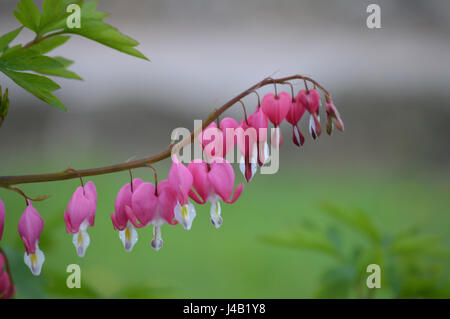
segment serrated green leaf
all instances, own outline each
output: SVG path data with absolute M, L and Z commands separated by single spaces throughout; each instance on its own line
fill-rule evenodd
M 72 71 L 66 69 L 73 64 L 73 61 L 66 59 L 62 57 L 54 57 L 55 61 L 56 60 L 64 66 L 62 68 L 54 69 L 36 69 L 34 70 L 35 72 L 47 75 L 62 77 L 70 79 L 82 80 L 82 79 L 79 75 Z
M 39 30 L 40 20 L 41 16 L 39 10 L 33 1 L 34 0 L 20 0 L 17 6 L 17 10 L 13 12 L 15 16 L 22 25 L 37 33 Z
M 5 69 L 1 69 L 2 72 L 10 78 L 17 84 L 37 97 L 47 103 L 53 106 L 63 110 L 67 110 L 60 100 L 50 93 L 61 88 L 57 83 L 46 77 L 33 74 L 30 73 L 18 72 Z
M 22 31 L 23 27 L 20 27 L 0 37 L 0 52 L 3 52 L 8 46 L 18 35 L 21 31 Z
M 21 71 L 31 70 L 32 71 L 36 69 L 58 69 L 63 67 L 63 65 L 55 59 L 47 56 L 33 56 L 28 58 L 24 58 L 13 56 L 12 58 L 4 59 L 0 59 L 0 65 L 5 68 L 12 70 Z
M 70 36 L 54 36 L 45 39 L 31 47 L 32 49 L 37 51 L 41 54 L 45 54 L 51 51 L 67 42 L 70 38 Z
M 381 242 L 381 236 L 376 228 L 371 221 L 363 211 L 356 210 L 348 212 L 342 210 L 335 206 L 330 204 L 325 204 L 327 205 L 323 205 L 323 211 L 332 216 L 338 220 L 349 226 L 353 229 L 358 231 L 369 239 L 377 243 Z
M 52 31 L 51 26 L 56 22 L 60 21 L 66 14 L 65 6 L 63 1 L 59 0 L 45 0 L 42 5 L 42 11 L 40 23 L 39 28 L 39 32 L 42 34 Z
M 86 2 L 83 2 L 81 8 L 81 28 L 74 28 L 72 29 L 65 27 L 64 31 L 67 33 L 76 34 L 87 38 L 127 54 L 143 59 L 148 60 L 144 55 L 135 48 L 140 43 L 130 37 L 123 34 L 117 29 L 102 21 L 108 15 L 102 12 L 96 10 L 97 6 L 97 1 L 90 1 Z
M 0 57 L 2 58 L 6 58 L 7 56 L 15 54 L 21 50 L 22 46 L 21 44 L 17 44 L 17 45 L 8 48 L 4 51 L 2 56 Z

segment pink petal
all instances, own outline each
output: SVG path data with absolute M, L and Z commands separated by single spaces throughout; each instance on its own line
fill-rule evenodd
M 267 138 L 268 121 L 266 116 L 260 107 L 258 107 L 253 114 L 251 114 L 248 118 L 248 122 L 250 126 L 256 129 L 258 141 L 265 141 Z
M 188 194 L 189 190 L 192 186 L 193 182 L 193 178 L 192 174 L 187 167 L 183 164 L 179 162 L 173 162 L 170 170 L 168 176 L 168 180 L 171 186 L 177 193 L 178 200 L 182 206 L 187 203 Z
M 293 125 L 295 125 L 299 122 L 306 110 L 303 103 L 302 103 L 300 98 L 297 96 L 294 101 L 291 105 L 289 111 L 286 116 L 286 121 Z
M 19 221 L 18 228 L 18 232 L 24 243 L 26 250 L 28 254 L 34 254 L 36 249 L 35 244 L 39 239 L 42 232 L 44 226 L 44 222 L 38 211 L 34 208 L 30 202 L 26 208 L 21 217 Z
M 190 191 L 189 189 L 189 197 L 197 203 L 200 204 L 205 204 L 206 202 L 207 201 L 202 199 L 194 192 L 195 191 L 191 189 Z
M 176 205 L 177 201 L 177 192 L 171 187 L 169 182 L 166 180 L 158 183 L 158 203 L 159 217 L 163 218 L 166 222 L 172 225 L 178 224 L 176 220 L 175 221 L 174 209 Z
M 256 129 L 254 127 L 247 125 L 247 124 L 244 119 L 241 123 L 240 128 L 239 126 L 236 130 L 237 138 L 237 143 L 239 147 L 241 153 L 244 157 L 248 156 L 250 158 L 253 152 L 254 146 L 258 139 L 258 133 Z
M 66 228 L 66 232 L 69 233 L 75 233 L 78 231 L 73 229 L 70 219 L 70 217 L 67 212 L 68 211 L 64 211 L 64 217 Z
M 128 219 L 133 225 L 134 227 L 138 228 L 142 228 L 146 226 L 145 224 L 139 224 L 133 211 L 131 207 L 127 206 L 125 206 L 125 211 L 127 215 Z
M 150 222 L 155 218 L 158 201 L 158 199 L 155 193 L 155 188 L 153 184 L 149 183 L 142 183 L 134 192 L 132 196 L 132 209 L 134 214 L 141 224 L 146 225 Z
M 97 193 L 95 185 L 92 181 L 90 181 L 86 183 L 84 187 L 85 192 L 85 196 L 90 200 L 92 200 L 96 205 L 97 203 Z
M 193 179 L 193 186 L 196 191 L 203 200 L 204 203 L 210 194 L 212 186 L 210 184 L 208 178 L 208 170 L 207 163 L 203 160 L 199 162 L 192 161 L 188 166 L 189 171 L 192 173 Z M 195 200 L 192 196 L 190 197 Z
M 282 92 L 276 97 L 271 93 L 265 95 L 261 103 L 262 110 L 267 117 L 275 126 L 279 126 L 286 116 L 289 110 L 292 100 L 290 96 L 287 92 Z
M 219 195 L 224 201 L 229 199 L 231 196 L 234 188 L 235 176 L 234 171 L 230 163 L 226 162 L 220 163 L 214 163 L 216 162 L 211 163 L 211 169 L 208 175 L 209 182 L 210 182 L 214 189 L 215 193 Z
M 91 225 L 93 216 L 95 215 L 96 207 L 96 203 L 93 199 L 92 189 L 90 188 L 84 190 L 81 186 L 77 188 L 68 204 L 67 213 L 69 215 L 72 229 L 78 232 L 79 228 L 83 221 L 88 219 Z M 88 194 L 89 192 L 89 198 Z
M 239 198 L 242 193 L 244 188 L 244 184 L 239 184 L 236 188 L 233 195 L 232 199 L 227 199 L 223 201 L 230 204 L 233 203 Z
M 9 276 L 7 272 L 2 272 L 0 268 L 0 298 L 1 296 L 3 300 L 4 299 L 3 296 L 8 293 L 9 289 L 10 291 L 10 286 L 11 284 Z

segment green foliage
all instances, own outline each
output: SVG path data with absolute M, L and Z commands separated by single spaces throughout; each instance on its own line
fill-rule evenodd
M 320 230 L 313 225 L 308 223 L 299 225 L 287 233 L 286 231 L 276 235 L 267 235 L 262 238 L 266 243 L 298 249 L 303 249 L 317 251 L 324 253 L 336 258 L 341 258 L 340 253 L 331 239 Z
M 308 227 L 299 227 L 277 235 L 265 236 L 264 241 L 268 243 L 297 249 L 310 250 L 338 257 L 335 264 L 324 272 L 320 279 L 320 285 L 316 292 L 315 298 L 346 298 L 350 297 L 365 298 L 375 297 L 378 291 L 373 289 L 368 289 L 365 283 L 367 278 L 366 267 L 370 264 L 377 264 L 381 266 L 383 274 L 382 279 L 382 297 L 408 298 L 437 298 L 450 295 L 450 278 L 448 273 L 450 257 L 450 250 L 444 246 L 438 237 L 419 233 L 415 227 L 392 234 L 383 232 L 378 228 L 364 211 L 358 210 L 346 211 L 332 205 L 328 204 L 323 206 L 323 211 L 341 224 L 346 226 L 353 232 L 363 235 L 364 241 L 359 240 L 344 247 L 342 240 L 345 229 L 336 227 L 320 228 L 316 225 L 309 223 Z
M 8 89 L 6 89 L 4 94 L 2 93 L 2 89 L 0 85 L 0 126 L 1 126 L 8 113 L 9 109 L 9 104 Z
M 74 62 L 63 57 L 52 57 L 45 55 L 68 41 L 71 35 L 78 35 L 92 40 L 127 54 L 143 59 L 148 60 L 143 54 L 136 49 L 139 43 L 103 21 L 109 15 L 97 10 L 97 1 L 53 0 L 44 0 L 41 11 L 32 0 L 20 0 L 14 13 L 15 16 L 22 26 L 0 37 L 0 71 L 9 77 L 18 85 L 50 105 L 66 111 L 64 104 L 52 93 L 61 87 L 46 76 L 53 76 L 71 79 L 82 80 L 80 76 L 68 69 Z M 72 12 L 67 12 L 68 5 L 77 4 L 81 10 L 81 28 L 69 28 L 66 23 Z M 32 41 L 25 45 L 20 44 L 10 47 L 11 42 L 17 37 L 24 27 L 33 31 L 36 35 Z

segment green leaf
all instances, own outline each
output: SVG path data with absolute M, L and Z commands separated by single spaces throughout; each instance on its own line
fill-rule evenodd
M 23 27 L 20 27 L 0 37 L 0 52 L 3 52 L 8 46 L 18 35 L 21 31 L 22 31 Z
M 139 43 L 135 40 L 123 34 L 118 30 L 110 25 L 101 21 L 109 15 L 96 10 L 97 6 L 97 1 L 89 1 L 87 2 L 83 2 L 81 8 L 81 28 L 75 28 L 69 29 L 66 25 L 64 30 L 66 33 L 77 34 L 117 50 L 136 57 L 148 60 L 144 55 L 135 48 Z
M 55 26 L 55 23 L 57 23 L 64 19 L 67 14 L 66 11 L 66 7 L 63 1 L 59 0 L 45 0 L 42 5 L 42 11 L 39 29 L 40 34 L 44 34 L 52 31 Z M 63 26 L 59 27 L 62 28 Z
M 17 44 L 17 45 L 8 48 L 4 51 L 2 56 L 1 57 L 2 59 L 7 57 L 8 56 L 18 53 L 21 50 L 22 46 L 21 44 Z
M 13 80 L 17 84 L 37 97 L 47 103 L 55 107 L 63 110 L 67 110 L 60 100 L 50 93 L 61 88 L 57 83 L 46 77 L 28 73 L 21 72 L 17 72 L 5 69 L 1 69 L 2 72 Z
M 327 205 L 323 205 L 323 211 L 332 216 L 338 220 L 349 226 L 353 229 L 358 231 L 369 239 L 379 244 L 381 240 L 381 236 L 376 228 L 371 221 L 363 211 L 356 210 L 349 212 L 342 210 L 335 206 L 330 204 L 325 204 Z
M 39 10 L 33 1 L 34 0 L 20 0 L 17 6 L 17 11 L 14 11 L 14 14 L 18 21 L 22 23 L 22 25 L 38 33 L 39 29 L 40 21 L 41 16 Z
M 28 57 L 24 58 L 23 56 L 17 55 L 10 56 L 9 58 L 4 59 L 0 58 L 0 66 L 9 69 L 19 71 L 31 70 L 40 69 L 56 69 L 64 67 L 60 62 L 53 58 L 46 56 L 39 55 L 35 56 L 31 53 Z
M 62 57 L 54 57 L 55 61 L 56 60 L 64 66 L 62 68 L 52 69 L 36 69 L 34 70 L 35 72 L 47 75 L 62 77 L 70 79 L 82 80 L 82 79 L 79 75 L 72 71 L 66 69 L 73 64 L 73 61 L 66 59 Z
M 356 275 L 354 268 L 348 265 L 339 265 L 335 267 L 326 271 L 321 277 L 321 285 L 316 293 L 315 298 L 348 298 L 352 285 L 355 279 Z
M 1 126 L 5 119 L 8 113 L 9 109 L 9 104 L 10 106 L 8 94 L 8 89 L 6 89 L 4 95 L 2 93 L 2 89 L 0 85 L 0 126 Z
M 41 54 L 45 54 L 51 51 L 67 42 L 70 38 L 70 36 L 54 36 L 45 39 L 31 47 L 32 49 L 37 51 Z
M 300 226 L 300 227 L 291 231 L 285 231 L 277 235 L 273 235 L 265 236 L 262 238 L 264 242 L 276 245 L 293 248 L 310 250 L 317 251 L 328 254 L 339 259 L 341 258 L 340 252 L 336 249 L 334 245 L 321 230 L 309 227 L 308 228 Z

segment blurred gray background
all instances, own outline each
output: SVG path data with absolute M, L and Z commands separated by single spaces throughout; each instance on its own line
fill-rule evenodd
M 448 172 L 450 155 L 449 140 L 450 98 L 450 1 L 432 0 L 375 1 L 381 8 L 382 29 L 369 30 L 366 26 L 366 6 L 374 1 L 274 0 L 164 0 L 102 0 L 99 7 L 112 15 L 106 21 L 140 42 L 139 48 L 152 62 L 147 62 L 120 53 L 83 38 L 75 37 L 53 53 L 75 60 L 72 69 L 82 76 L 84 81 L 56 79 L 63 88 L 55 93 L 68 106 L 68 113 L 51 108 L 17 86 L 4 76 L 0 75 L 1 86 L 10 88 L 11 110 L 0 132 L 0 156 L 3 163 L 15 162 L 20 158 L 25 164 L 14 173 L 25 173 L 27 162 L 43 162 L 58 157 L 63 169 L 75 154 L 80 158 L 101 154 L 108 157 L 110 163 L 153 153 L 166 146 L 173 128 L 181 126 L 191 128 L 195 119 L 205 118 L 210 111 L 267 76 L 279 77 L 299 73 L 314 77 L 331 92 L 346 124 L 346 132 L 332 137 L 322 136 L 318 143 L 308 138 L 304 149 L 299 151 L 292 146 L 290 126 L 283 132 L 286 145 L 282 162 L 316 163 L 350 169 L 357 167 L 414 167 Z M 19 25 L 12 13 L 18 2 L 11 0 L 1 0 L 0 28 L 2 35 Z M 250 113 L 257 99 L 253 96 L 244 99 Z M 23 32 L 16 41 L 25 42 L 32 38 L 31 32 Z M 238 105 L 226 114 L 243 118 Z M 302 122 L 303 132 L 308 131 L 305 118 Z M 303 88 L 303 83 L 296 83 L 296 88 Z

